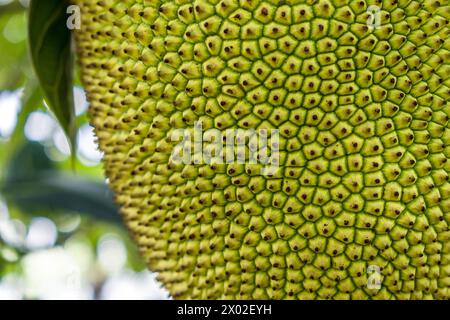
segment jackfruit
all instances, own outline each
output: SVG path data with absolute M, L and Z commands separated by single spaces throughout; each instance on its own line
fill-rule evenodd
M 105 171 L 124 218 L 147 263 L 174 298 L 215 299 L 450 299 L 450 123 L 450 54 L 449 3 L 445 0 L 97 0 L 71 0 L 81 8 L 81 29 L 75 31 L 77 50 L 84 84 L 90 104 L 89 112 L 104 158 Z M 194 130 L 197 123 L 205 130 L 253 129 L 279 132 L 279 142 L 266 147 L 268 154 L 278 154 L 277 170 L 261 175 L 261 163 L 206 162 L 194 155 L 191 163 L 181 163 L 170 158 L 177 144 L 170 138 L 177 129 Z

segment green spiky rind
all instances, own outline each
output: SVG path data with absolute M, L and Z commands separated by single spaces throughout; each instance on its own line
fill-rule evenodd
M 196 0 L 72 0 L 82 9 L 82 29 L 76 32 L 82 75 L 90 103 L 90 115 L 105 156 L 105 170 L 127 223 L 149 265 L 175 298 L 312 299 L 450 299 L 450 161 L 449 87 L 450 83 L 450 8 L 446 0 L 355 0 L 267 0 Z M 171 163 L 169 157 L 174 145 L 168 138 L 175 128 L 192 128 L 195 121 L 201 121 L 204 129 L 251 128 L 280 128 L 281 174 L 270 177 L 256 175 L 252 165 L 182 165 Z M 382 274 L 382 289 L 367 289 L 367 268 L 371 265 L 380 266 Z M 366 25 L 368 5 L 381 6 L 381 26 L 373 30 Z

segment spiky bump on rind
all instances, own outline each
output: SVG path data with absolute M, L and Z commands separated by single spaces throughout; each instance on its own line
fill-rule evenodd
M 450 299 L 450 160 L 449 87 L 450 75 L 449 6 L 446 0 L 240 0 L 173 0 L 71 0 L 81 7 L 82 27 L 76 34 L 83 79 L 90 103 L 90 115 L 105 157 L 105 170 L 127 223 L 149 265 L 175 298 L 198 298 L 403 299 Z M 204 128 L 280 128 L 281 176 L 256 176 L 249 165 L 180 165 L 168 161 L 174 145 L 168 138 L 175 128 L 192 128 L 196 121 L 201 121 Z M 379 266 L 382 276 L 381 289 L 367 289 L 369 266 Z M 379 6 L 381 26 L 369 27 L 367 8 L 372 5 Z

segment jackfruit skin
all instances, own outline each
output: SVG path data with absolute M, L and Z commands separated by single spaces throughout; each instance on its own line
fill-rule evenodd
M 82 26 L 75 33 L 83 80 L 90 103 L 90 114 L 104 158 L 105 170 L 125 220 L 151 270 L 155 272 L 174 298 L 213 299 L 450 299 L 450 293 L 450 132 L 449 115 L 450 55 L 449 2 L 444 0 L 411 1 L 407 0 L 284 0 L 196 0 L 72 0 L 81 10 Z M 193 128 L 195 121 L 201 121 L 204 129 L 251 128 L 280 129 L 280 170 L 273 176 L 259 176 L 251 165 L 181 165 L 168 160 L 174 145 L 169 138 L 175 128 Z M 382 276 L 381 289 L 367 289 L 368 266 L 379 266 Z M 366 24 L 370 4 L 380 7 L 381 26 L 373 29 Z

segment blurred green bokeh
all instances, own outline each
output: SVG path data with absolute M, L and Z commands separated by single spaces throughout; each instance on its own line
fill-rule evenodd
M 78 81 L 74 90 L 79 131 L 75 168 L 72 169 L 67 141 L 61 129 L 48 112 L 44 104 L 41 91 L 33 74 L 28 55 L 26 28 L 28 0 L 0 0 L 0 299 L 44 299 L 73 298 L 77 299 L 128 298 L 158 299 L 167 297 L 152 275 L 146 271 L 127 232 L 121 223 L 121 219 L 103 175 L 99 152 L 96 147 L 93 131 L 88 123 L 86 113 L 87 103 Z

